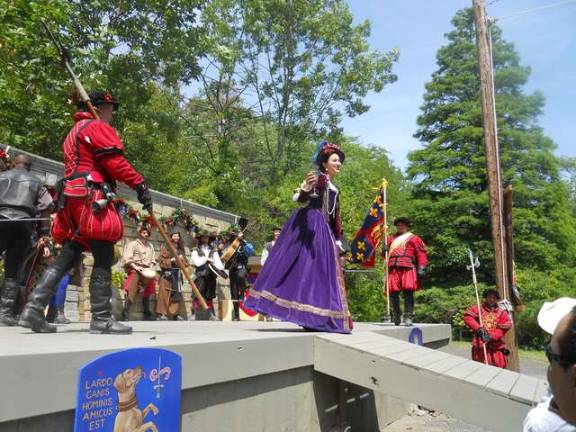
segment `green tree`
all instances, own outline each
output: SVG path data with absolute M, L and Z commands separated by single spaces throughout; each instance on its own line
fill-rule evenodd
M 59 55 L 45 33 L 40 20 L 45 21 L 71 51 L 75 69 L 87 89 L 97 88 L 112 89 L 123 102 L 116 124 L 121 131 L 125 120 L 138 118 L 143 105 L 147 103 L 154 88 L 150 83 L 157 82 L 169 87 L 189 83 L 198 71 L 198 39 L 199 29 L 196 22 L 199 2 L 184 0 L 153 0 L 145 2 L 130 0 L 111 2 L 94 1 L 88 2 L 57 0 L 0 0 L 0 92 L 3 96 L 0 100 L 0 139 L 3 143 L 20 147 L 49 157 L 60 158 L 60 144 L 71 123 L 70 115 L 73 108 L 67 104 L 73 88 L 70 79 L 59 63 Z
M 437 52 L 438 67 L 427 86 L 416 135 L 426 146 L 409 154 L 408 174 L 413 184 L 412 216 L 430 246 L 432 276 L 435 283 L 458 284 L 469 278 L 465 270 L 467 257 L 466 249 L 469 245 L 481 258 L 480 278 L 488 283 L 494 282 L 488 206 L 478 68 L 472 9 L 466 9 L 457 13 L 453 20 L 454 30 L 447 34 L 448 43 Z M 568 189 L 561 177 L 561 160 L 554 155 L 555 146 L 538 125 L 538 117 L 542 112 L 544 101 L 541 93 L 527 94 L 522 89 L 529 76 L 529 68 L 522 66 L 513 45 L 505 41 L 499 28 L 492 25 L 496 98 L 503 183 L 514 186 L 514 222 L 516 257 L 519 267 L 529 267 L 541 270 L 551 269 L 563 262 L 572 262 L 576 256 L 576 234 L 573 215 L 568 204 Z
M 344 113 L 349 116 L 359 115 L 370 109 L 363 100 L 369 91 L 381 91 L 386 84 L 396 80 L 390 70 L 398 55 L 396 50 L 385 53 L 370 49 L 368 42 L 370 27 L 368 21 L 353 26 L 350 10 L 343 0 L 300 0 L 278 1 L 245 0 L 241 1 L 217 0 L 208 3 L 201 16 L 203 32 L 202 45 L 204 69 L 200 75 L 201 94 L 213 116 L 208 135 L 216 133 L 218 139 L 226 144 L 219 147 L 232 159 L 238 151 L 237 145 L 232 152 L 228 144 L 234 134 L 241 130 L 248 131 L 257 120 L 261 134 L 257 135 L 258 141 L 251 140 L 253 133 L 245 138 L 252 157 L 264 168 L 261 182 L 276 183 L 308 157 L 305 150 L 309 143 L 323 137 L 338 138 L 340 120 Z M 240 103 L 245 110 L 237 109 Z
M 348 7 L 341 1 L 314 1 L 270 2 L 217 0 L 206 4 L 199 19 L 202 34 L 198 51 L 203 53 L 200 63 L 201 69 L 195 84 L 172 94 L 169 111 L 176 114 L 179 133 L 172 143 L 178 155 L 176 164 L 173 151 L 163 153 L 167 160 L 160 165 L 174 167 L 174 174 L 163 173 L 170 182 L 161 181 L 170 191 L 222 209 L 256 216 L 261 220 L 286 216 L 279 201 L 285 198 L 284 190 L 293 191 L 310 165 L 313 143 L 323 138 L 342 139 L 337 120 L 344 112 L 348 115 L 358 115 L 369 109 L 362 101 L 367 92 L 381 90 L 385 84 L 395 79 L 390 70 L 398 52 L 380 53 L 370 49 L 367 42 L 370 30 L 367 22 L 354 27 Z M 181 177 L 178 165 L 186 163 L 186 178 Z

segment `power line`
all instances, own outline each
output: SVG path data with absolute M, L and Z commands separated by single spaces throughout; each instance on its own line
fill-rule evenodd
M 516 12 L 512 14 L 501 17 L 496 17 L 492 19 L 495 21 L 499 21 L 521 15 L 554 7 L 576 2 L 576 0 L 566 0 L 547 5 L 529 9 Z

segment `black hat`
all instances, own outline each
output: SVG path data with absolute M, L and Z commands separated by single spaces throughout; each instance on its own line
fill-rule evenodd
M 119 102 L 118 101 L 111 92 L 101 91 L 94 91 L 89 94 L 91 103 L 95 106 L 105 105 L 106 104 L 111 104 L 114 106 L 114 110 L 117 110 L 119 106 Z
M 405 217 L 399 217 L 394 220 L 393 224 L 396 226 L 399 224 L 403 224 L 409 227 L 411 227 L 411 222 L 409 218 Z
M 483 299 L 487 298 L 488 296 L 493 295 L 499 300 L 501 299 L 500 294 L 497 289 L 492 288 L 488 288 L 484 290 L 482 294 Z

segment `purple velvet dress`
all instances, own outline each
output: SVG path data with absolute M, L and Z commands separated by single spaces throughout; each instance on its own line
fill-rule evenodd
M 325 176 L 320 176 L 316 189 L 319 197 L 311 198 L 309 193 L 300 190 L 296 200 L 307 205 L 294 212 L 284 226 L 282 232 L 263 267 L 245 303 L 246 307 L 275 318 L 294 323 L 309 329 L 331 332 L 348 333 L 352 330 L 352 322 L 348 307 L 341 262 L 336 241 L 342 238 L 339 210 L 338 190 L 332 186 Z

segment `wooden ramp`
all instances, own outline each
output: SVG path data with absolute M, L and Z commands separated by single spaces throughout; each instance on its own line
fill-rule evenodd
M 494 432 L 521 431 L 523 420 L 527 412 L 546 392 L 548 382 L 525 375 L 497 368 L 372 332 L 364 332 L 350 335 L 318 335 L 314 342 L 314 368 L 319 372 L 441 412 L 479 426 L 485 427 Z

